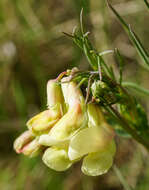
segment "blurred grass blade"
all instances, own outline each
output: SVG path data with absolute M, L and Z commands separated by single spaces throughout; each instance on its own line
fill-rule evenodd
M 149 68 L 149 56 L 145 49 L 141 43 L 139 39 L 136 35 L 132 30 L 129 24 L 129 33 L 132 40 L 138 52 L 143 59 L 144 63 L 147 63 L 144 65 L 148 70 Z
M 141 93 L 143 93 L 145 95 L 149 96 L 149 90 L 144 88 L 137 84 L 132 82 L 124 82 L 121 84 L 125 87 L 130 87 Z
M 128 32 L 129 28 L 127 24 L 124 20 L 119 14 L 113 7 L 109 2 L 109 0 L 107 0 L 107 3 L 109 7 L 119 20 L 123 26 Z
M 115 82 L 116 80 L 116 79 L 113 68 L 112 66 L 108 67 L 110 68 L 111 77 Z
M 78 16 L 79 14 L 81 9 L 83 8 L 83 10 L 85 17 L 90 11 L 90 0 L 73 0 L 74 5 L 76 8 L 74 9 L 76 9 Z
M 132 189 L 128 184 L 126 180 L 123 176 L 121 172 L 117 167 L 116 165 L 113 165 L 113 169 L 118 178 L 123 186 L 125 190 L 132 190 Z
M 149 4 L 147 0 L 144 0 L 145 3 L 148 8 L 149 8 Z
M 16 108 L 18 112 L 22 118 L 26 116 L 27 110 L 26 99 L 23 88 L 19 80 L 16 79 L 12 81 L 12 91 L 14 99 L 16 104 Z
M 116 16 L 119 20 L 122 25 L 128 34 L 133 43 L 137 50 L 139 54 L 143 60 L 145 64 L 145 66 L 144 64 L 145 68 L 149 70 L 149 56 L 147 52 L 143 46 L 141 42 L 137 36 L 131 29 L 130 25 L 127 24 L 124 20 L 119 14 L 113 7 L 109 2 L 108 0 L 107 1 L 108 5 L 112 11 Z

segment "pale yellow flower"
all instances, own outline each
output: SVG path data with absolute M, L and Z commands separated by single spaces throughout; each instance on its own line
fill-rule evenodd
M 14 143 L 14 148 L 17 153 L 22 153 L 26 155 L 31 157 L 35 156 L 44 150 L 44 153 L 42 159 L 45 164 L 52 169 L 59 171 L 63 171 L 69 168 L 75 162 L 83 158 L 83 161 L 81 169 L 84 174 L 93 176 L 100 175 L 107 172 L 112 165 L 114 156 L 116 149 L 114 138 L 114 132 L 111 126 L 107 122 L 101 109 L 98 105 L 92 103 L 87 105 L 85 103 L 83 95 L 80 89 L 74 81 L 68 82 L 70 78 L 66 77 L 61 80 L 61 84 L 58 83 L 57 80 L 50 80 L 47 85 L 47 99 L 48 109 L 38 114 L 29 120 L 27 124 L 29 130 L 25 132 L 19 137 L 18 137 Z
M 55 80 L 50 80 L 47 84 L 47 100 L 48 110 L 46 110 L 38 114 L 29 120 L 27 123 L 28 128 L 35 134 L 38 135 L 40 134 L 49 132 L 49 131 L 58 121 L 62 116 L 64 111 L 64 100 L 60 84 Z
M 63 143 L 68 143 L 70 139 L 78 129 L 85 126 L 87 122 L 86 114 L 86 110 L 84 100 L 84 98 L 79 88 L 77 88 L 77 84 L 73 82 L 70 82 L 66 83 L 67 78 L 65 78 L 61 81 L 63 82 L 61 85 L 64 98 L 67 109 L 67 111 L 64 115 L 54 126 L 47 135 L 41 135 L 39 139 L 39 143 L 46 146 L 58 145 L 63 146 Z
M 68 169 L 70 166 L 71 168 L 72 163 L 69 159 L 68 157 L 67 150 L 63 149 L 61 149 L 54 147 L 50 147 L 52 148 L 49 148 L 45 151 L 43 156 L 42 159 L 45 164 L 52 169 L 56 170 L 57 171 L 64 171 Z
M 98 105 L 90 104 L 88 106 L 88 119 L 89 117 L 88 125 L 87 127 L 79 131 L 71 138 L 68 151 L 68 156 L 71 161 L 76 161 L 74 160 L 79 159 L 84 156 L 82 167 L 82 172 L 86 174 L 87 175 L 91 175 L 93 176 L 100 175 L 108 171 L 108 170 L 112 165 L 113 161 L 113 157 L 115 153 L 115 144 L 113 140 L 114 134 L 114 132 L 112 128 L 108 125 L 103 116 Z

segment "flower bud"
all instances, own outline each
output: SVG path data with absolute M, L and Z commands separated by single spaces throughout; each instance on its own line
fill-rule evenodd
M 95 98 L 99 98 L 100 96 L 104 96 L 102 95 L 106 92 L 104 91 L 109 91 L 109 88 L 105 82 L 101 81 L 97 80 L 99 81 L 94 81 L 94 82 L 91 87 L 91 89 L 92 93 Z
M 26 131 L 19 136 L 14 142 L 14 148 L 17 153 L 21 153 L 23 147 L 28 143 L 33 140 L 34 136 L 31 132 L 32 131 L 27 130 L 29 131 Z
M 84 103 L 84 98 L 80 89 L 75 82 L 67 82 L 69 79 L 69 77 L 66 77 L 62 79 L 62 90 L 64 98 L 66 105 L 67 103 L 69 107 L 69 111 L 72 107 L 73 109 L 75 105 L 76 106 L 79 104 L 83 109 Z
M 46 136 L 46 143 L 44 140 L 44 136 L 41 136 L 39 140 L 40 143 L 44 145 L 45 143 L 49 146 L 60 143 L 60 145 L 62 141 L 68 141 L 71 137 L 78 129 L 86 124 L 86 120 L 85 109 L 84 99 L 82 94 L 80 90 L 74 82 L 70 82 L 68 83 L 62 83 L 62 89 L 64 97 L 65 102 L 68 106 L 68 110 L 66 114 L 58 121 L 50 131 L 49 133 L 49 137 Z
M 64 171 L 68 169 L 72 164 L 72 163 L 69 159 L 67 153 L 68 152 L 64 149 L 62 149 L 54 148 L 53 147 L 51 148 L 46 149 L 42 158 L 43 162 L 50 168 L 57 171 Z
M 32 157 L 34 157 L 38 155 L 42 149 L 42 147 L 38 142 L 38 137 L 36 137 L 36 138 L 27 144 L 22 148 L 21 153 L 22 153 L 27 156 Z
M 91 87 L 91 89 L 93 96 L 96 100 L 98 102 L 103 101 L 103 100 L 107 102 L 105 103 L 111 104 L 116 102 L 117 101 L 117 97 L 116 96 L 113 92 L 112 90 L 105 82 L 101 81 L 94 81 L 94 82 Z
M 49 109 L 40 113 L 29 120 L 27 123 L 28 128 L 35 134 L 40 134 L 49 132 L 50 129 L 55 125 L 58 120 L 62 117 L 64 109 L 64 100 L 61 89 L 60 85 L 55 81 L 57 80 L 50 80 L 47 85 L 47 97 L 48 107 Z
M 64 101 L 64 100 L 60 84 L 55 80 L 49 80 L 47 84 L 47 101 L 48 107 L 49 109 L 54 106 L 56 106 L 54 105 L 58 103 L 62 105 L 63 105 Z

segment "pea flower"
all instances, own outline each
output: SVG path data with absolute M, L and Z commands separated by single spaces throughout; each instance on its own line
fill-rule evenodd
M 109 126 L 105 120 L 103 115 L 98 105 L 93 104 L 85 105 L 84 99 L 80 89 L 78 88 L 76 83 L 73 82 L 61 83 L 61 85 L 65 103 L 67 108 L 67 112 L 63 116 L 53 127 L 48 134 L 41 135 L 39 139 L 39 143 L 45 146 L 50 146 L 44 153 L 43 158 L 43 162 L 49 167 L 55 170 L 59 171 L 63 171 L 69 168 L 72 164 L 80 159 L 85 156 L 83 160 L 82 168 L 82 172 L 88 175 L 94 176 L 99 175 L 106 173 L 111 166 L 113 161 L 113 157 L 115 153 L 115 144 L 113 140 L 114 134 L 113 129 Z M 68 78 L 63 78 L 61 82 L 66 82 Z
M 49 132 L 49 131 L 58 120 L 62 117 L 64 109 L 64 104 L 63 96 L 60 85 L 57 82 L 57 80 L 50 80 L 47 84 L 47 99 L 48 109 L 38 114 L 32 118 L 27 122 L 27 125 L 29 130 L 26 131 L 17 138 L 14 143 L 14 148 L 17 153 L 22 153 L 25 155 L 32 157 L 37 155 L 45 148 L 40 144 L 39 143 L 39 137 L 41 134 Z
M 64 115 L 54 126 L 49 132 L 49 134 L 43 135 L 40 136 L 39 141 L 42 144 L 46 146 L 50 146 L 54 145 L 61 146 L 68 144 L 68 142 L 73 135 L 79 128 L 85 126 L 87 121 L 86 116 L 86 110 L 83 96 L 80 89 L 78 87 L 77 89 L 77 84 L 73 82 L 68 82 L 66 81 L 70 78 L 64 78 L 62 79 L 62 83 L 61 85 L 64 98 L 67 109 L 67 111 Z
M 88 115 L 88 126 L 80 131 L 74 135 L 70 141 L 68 152 L 69 159 L 73 161 L 80 158 L 84 156 L 82 167 L 82 171 L 84 174 L 94 176 L 103 174 L 107 172 L 108 170 L 112 165 L 113 161 L 113 157 L 115 153 L 116 148 L 115 145 L 113 138 L 114 136 L 114 132 L 111 127 L 106 122 L 100 109 L 97 105 L 91 104 L 89 104 L 87 109 Z
M 106 173 L 112 165 L 114 156 L 116 149 L 114 139 L 114 132 L 113 130 L 106 121 L 102 112 L 99 106 L 93 103 L 86 105 L 83 95 L 80 89 L 74 81 L 70 81 L 70 77 L 63 77 L 60 85 L 56 80 L 50 80 L 47 84 L 47 103 L 48 108 L 44 111 L 31 118 L 27 123 L 28 130 L 26 131 L 15 140 L 14 144 L 14 148 L 17 153 L 22 153 L 28 156 L 32 157 L 37 155 L 41 152 L 43 152 L 42 160 L 48 167 L 57 171 L 64 171 L 71 167 L 72 164 L 82 159 L 83 157 L 83 161 L 81 169 L 84 174 L 94 176 L 100 175 Z
M 86 113 L 86 107 L 84 102 L 84 98 L 82 94 L 80 89 L 78 88 L 76 83 L 72 82 L 67 82 L 68 79 L 69 81 L 69 76 L 68 78 L 64 78 L 62 79 L 62 83 L 61 85 L 65 103 L 67 108 L 67 111 L 63 116 L 53 127 L 49 132 L 49 134 L 41 135 L 39 139 L 39 143 L 45 146 L 51 146 L 50 148 L 46 149 L 42 158 L 44 163 L 49 167 L 57 171 L 63 171 L 67 169 L 71 166 L 74 161 L 71 161 L 68 156 L 68 150 L 69 142 L 71 138 L 79 129 L 85 127 L 87 122 Z

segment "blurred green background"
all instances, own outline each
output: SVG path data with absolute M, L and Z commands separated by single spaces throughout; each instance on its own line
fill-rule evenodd
M 16 137 L 26 129 L 25 122 L 32 116 L 38 113 L 46 108 L 46 82 L 50 79 L 56 77 L 58 73 L 72 67 L 77 66 L 82 69 L 88 69 L 89 66 L 80 49 L 73 44 L 71 39 L 65 36 L 62 32 L 72 32 L 74 26 L 79 25 L 79 16 L 81 8 L 84 7 L 84 22 L 87 28 L 91 33 L 90 37 L 93 43 L 99 52 L 109 49 L 119 48 L 125 60 L 124 78 L 128 81 L 134 81 L 148 89 L 149 74 L 141 66 L 141 61 L 123 29 L 115 17 L 108 8 L 104 0 L 67 0 L 63 1 L 59 0 L 37 0 L 0 0 L 0 189 L 5 190 L 102 190 L 122 190 L 123 188 L 118 177 L 112 169 L 106 174 L 98 177 L 90 177 L 83 175 L 80 171 L 80 163 L 78 163 L 66 172 L 55 172 L 45 166 L 42 162 L 40 157 L 30 159 L 22 155 L 16 155 L 13 149 L 13 142 Z M 149 155 L 145 149 L 130 139 L 124 139 L 116 137 L 118 148 L 115 160 L 117 167 L 119 167 L 122 174 L 130 185 L 137 190 L 149 190 Z M 147 50 L 149 50 L 148 41 L 149 43 L 149 12 L 143 1 L 137 0 L 113 0 L 111 2 L 116 9 L 133 28 L 140 38 Z M 145 96 L 137 94 L 137 98 L 141 101 L 147 111 L 149 112 L 149 102 Z M 108 64 L 114 64 L 114 59 L 108 55 Z

